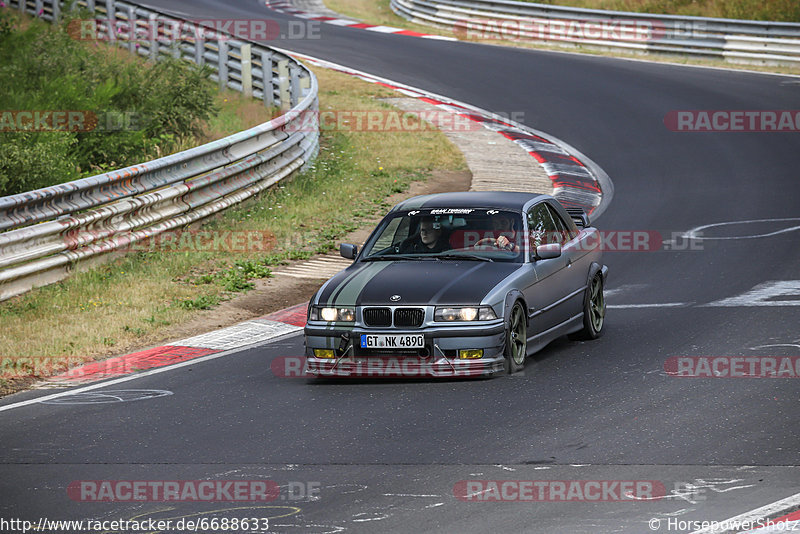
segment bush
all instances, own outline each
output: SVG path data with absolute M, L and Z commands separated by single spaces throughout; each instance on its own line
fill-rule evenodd
M 201 135 L 204 123 L 219 113 L 214 104 L 216 86 L 207 79 L 211 69 L 198 67 L 173 58 L 153 65 L 109 46 L 75 40 L 66 31 L 69 21 L 56 28 L 35 20 L 24 31 L 15 28 L 10 10 L 0 8 L 0 110 L 51 111 L 83 111 L 100 118 L 98 127 L 89 131 L 35 132 L 0 131 L 0 196 L 11 195 L 132 165 L 171 153 L 194 142 Z
M 78 179 L 77 165 L 73 149 L 77 141 L 74 135 L 60 132 L 47 132 L 45 133 L 20 133 L 16 134 L 0 133 L 0 194 L 10 194 L 32 190 L 55 184 Z

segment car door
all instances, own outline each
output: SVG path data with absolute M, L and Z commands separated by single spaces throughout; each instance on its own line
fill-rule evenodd
M 585 286 L 587 281 L 590 257 L 582 248 L 578 239 L 578 233 L 572 229 L 553 206 L 548 203 L 547 207 L 556 229 L 556 237 L 562 248 L 562 257 L 565 262 L 565 275 L 563 279 L 566 285 L 564 298 L 568 299 L 560 306 L 557 314 L 559 321 L 562 322 L 582 313 Z
M 568 318 L 569 312 L 562 303 L 569 293 L 570 283 L 569 279 L 571 272 L 567 271 L 567 256 L 563 255 L 557 258 L 549 259 L 536 259 L 535 254 L 536 247 L 541 244 L 557 243 L 562 239 L 554 222 L 546 202 L 541 202 L 531 207 L 526 214 L 530 252 L 537 280 L 534 285 L 526 289 L 525 297 L 529 304 L 531 321 L 530 335 L 543 332 L 556 326 Z

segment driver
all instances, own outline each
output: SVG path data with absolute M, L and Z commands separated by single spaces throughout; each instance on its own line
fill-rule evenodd
M 513 219 L 510 215 L 503 213 L 492 216 L 491 222 L 495 237 L 487 237 L 480 240 L 474 245 L 479 246 L 493 246 L 502 249 L 512 251 L 517 251 L 518 249 L 514 241 L 516 233 L 513 227 Z
M 441 224 L 430 217 L 426 217 L 421 220 L 418 234 L 408 238 L 401 243 L 399 253 L 436 253 L 441 252 L 449 248 L 447 241 L 443 236 Z

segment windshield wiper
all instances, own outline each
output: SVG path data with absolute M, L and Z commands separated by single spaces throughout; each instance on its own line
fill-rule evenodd
M 452 253 L 448 254 L 438 254 L 434 257 L 438 259 L 467 259 L 483 261 L 488 262 L 494 262 L 494 260 L 490 258 L 474 254 L 455 254 Z
M 384 261 L 405 260 L 414 259 L 412 260 L 421 259 L 433 259 L 436 257 L 431 255 L 425 254 L 391 254 L 387 255 L 380 255 L 370 256 L 362 259 L 362 261 Z

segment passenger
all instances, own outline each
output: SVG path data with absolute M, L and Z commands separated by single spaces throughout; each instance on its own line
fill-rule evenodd
M 404 254 L 425 253 L 437 253 L 448 249 L 449 245 L 443 234 L 440 223 L 436 222 L 433 218 L 423 218 L 420 225 L 418 234 L 403 241 L 400 246 L 399 252 Z

